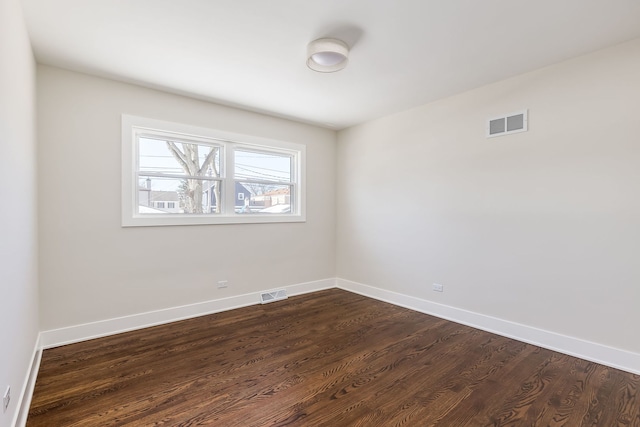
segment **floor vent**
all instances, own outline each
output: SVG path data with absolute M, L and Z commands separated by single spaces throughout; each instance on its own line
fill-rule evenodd
M 286 299 L 288 298 L 285 289 L 280 289 L 282 290 L 278 290 L 269 292 L 262 293 L 260 297 L 261 301 L 262 305 L 263 304 L 275 301 Z

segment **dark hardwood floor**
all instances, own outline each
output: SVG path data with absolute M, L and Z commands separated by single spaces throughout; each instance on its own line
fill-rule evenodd
M 582 426 L 621 427 L 640 426 L 640 376 L 592 363 L 339 290 L 332 289 L 261 306 L 254 306 L 52 349 L 44 352 L 28 419 L 28 427 L 93 426 L 131 425 L 136 426 L 408 426 Z

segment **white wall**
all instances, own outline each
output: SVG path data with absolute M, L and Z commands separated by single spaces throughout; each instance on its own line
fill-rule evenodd
M 640 322 L 640 143 L 640 40 L 634 41 L 345 130 L 338 134 L 337 201 L 337 275 L 345 279 L 629 351 L 640 353 L 637 326 Z M 529 108 L 529 132 L 488 139 L 484 136 L 486 118 Z M 431 291 L 433 282 L 444 284 L 444 294 Z
M 259 291 L 276 287 L 335 277 L 335 132 L 149 89 L 39 65 L 37 74 L 40 188 L 39 194 L 41 327 L 46 330 Z M 303 144 L 307 145 L 307 223 L 121 228 L 121 117 L 123 113 Z M 217 289 L 217 280 L 229 280 L 228 289 Z
M 24 23 L 19 0 L 0 0 L 0 200 L 5 201 L 0 211 L 0 394 L 4 394 L 7 385 L 11 385 L 12 400 L 6 414 L 0 408 L 0 426 L 10 426 L 17 414 L 19 399 L 30 368 L 38 331 L 37 262 L 36 178 L 35 143 L 35 65 Z

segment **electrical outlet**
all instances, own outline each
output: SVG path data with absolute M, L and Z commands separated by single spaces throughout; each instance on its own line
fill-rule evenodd
M 443 285 L 435 283 L 433 283 L 432 287 L 433 291 L 439 292 L 443 292 Z
M 10 392 L 11 392 L 10 386 L 8 386 L 3 396 L 3 412 L 7 412 L 6 411 L 9 405 L 11 398 Z
M 228 286 L 228 281 L 226 280 L 221 280 L 217 282 L 219 283 L 218 284 L 217 286 L 220 290 L 220 288 L 227 288 Z

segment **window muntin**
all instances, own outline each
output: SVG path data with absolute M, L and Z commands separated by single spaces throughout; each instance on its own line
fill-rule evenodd
M 123 194 L 122 225 L 127 226 L 278 222 L 294 222 L 305 221 L 304 173 L 305 149 L 303 145 L 227 133 L 155 120 L 123 115 Z

